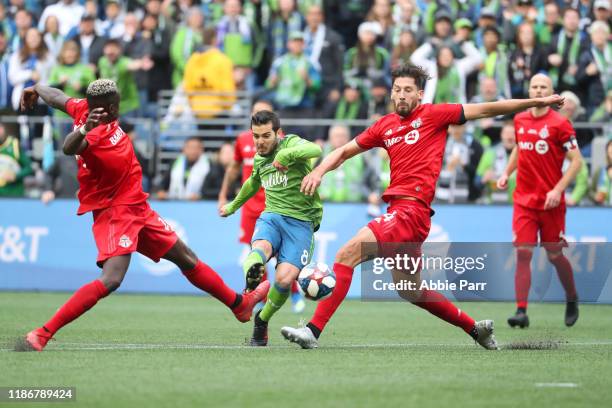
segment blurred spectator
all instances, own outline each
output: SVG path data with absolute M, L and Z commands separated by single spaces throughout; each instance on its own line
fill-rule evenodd
M 610 123 L 612 120 L 612 89 L 608 91 L 608 92 L 605 100 L 601 103 L 599 107 L 598 106 L 588 119 L 592 122 L 597 122 Z
M 181 25 L 174 36 L 171 44 L 170 53 L 173 66 L 172 83 L 174 89 L 182 82 L 186 64 L 192 54 L 203 45 L 202 32 L 204 25 L 204 17 L 199 7 L 191 7 L 187 14 L 186 25 Z
M 151 14 L 146 14 L 142 22 L 142 37 L 150 43 L 150 54 L 143 59 L 148 63 L 140 69 L 147 71 L 147 108 L 145 111 L 146 116 L 155 117 L 158 95 L 161 90 L 168 90 L 172 89 L 172 68 L 170 56 L 170 45 L 171 37 L 170 30 L 159 25 L 159 17 Z
M 9 54 L 7 49 L 8 45 L 8 39 L 4 32 L 0 31 L 0 115 L 1 115 L 13 112 L 11 100 L 12 96 L 12 85 L 9 80 Z
M 11 38 L 16 30 L 15 23 L 12 19 L 8 14 L 5 6 L 3 2 L 0 2 L 0 33 L 4 36 L 7 41 Z
M 417 45 L 414 33 L 406 26 L 398 35 L 398 40 L 397 44 L 393 47 L 391 55 L 391 69 L 393 69 L 410 62 L 410 58 L 412 54 L 416 49 Z
M 593 3 L 593 10 L 594 22 L 599 21 L 608 24 L 608 28 L 612 30 L 612 22 L 611 5 L 610 0 L 595 0 Z
M 424 34 L 419 15 L 415 11 L 415 5 L 412 0 L 406 0 L 408 1 L 397 2 L 396 5 L 399 10 L 399 15 L 396 19 L 396 22 L 392 30 L 391 42 L 388 47 L 392 49 L 399 45 L 401 41 L 400 37 L 402 33 L 409 31 L 413 34 L 413 39 L 416 47 L 417 42 Z
M 205 18 L 205 27 L 211 27 L 216 25 L 223 15 L 224 0 L 204 0 L 202 6 Z
M 597 204 L 612 205 L 612 192 L 611 188 L 612 172 L 612 140 L 609 140 L 606 146 L 606 165 L 602 168 L 595 169 L 593 173 L 594 189 L 595 189 L 594 200 Z
M 207 175 L 210 171 L 210 161 L 204 153 L 204 146 L 201 140 L 196 137 L 191 137 L 185 141 L 182 153 L 173 163 L 171 167 L 163 177 L 161 188 L 157 193 L 157 199 L 163 199 L 196 200 L 200 199 L 203 185 Z
M 529 23 L 523 23 L 517 28 L 516 47 L 510 55 L 510 64 L 508 68 L 511 91 L 511 97 L 520 99 L 528 97 L 528 93 L 529 81 L 532 76 L 547 70 L 548 66 L 546 51 L 537 45 L 533 26 Z
M 440 47 L 444 45 L 448 46 L 452 44 L 452 28 L 452 17 L 449 11 L 446 7 L 439 7 L 435 13 L 434 18 L 433 32 L 431 37 L 427 40 L 435 47 Z
M 175 32 L 175 26 L 171 16 L 171 1 L 151 0 L 146 0 L 144 14 L 149 14 L 155 16 L 157 19 L 157 24 L 160 30 L 167 30 L 170 32 Z M 204 4 L 211 3 L 208 2 Z
M 66 37 L 75 41 L 79 45 L 80 49 L 81 63 L 88 64 L 93 70 L 97 72 L 97 64 L 103 54 L 105 39 L 99 36 L 95 32 L 95 19 L 93 15 L 89 14 L 84 14 L 78 27 L 73 34 Z
M 465 129 L 465 125 L 451 125 L 449 128 L 449 138 L 446 144 L 444 162 L 446 171 L 453 174 L 463 172 L 464 167 L 469 163 L 469 148 L 465 136 L 464 138 Z
M 387 78 L 389 70 L 390 59 L 388 51 L 384 48 L 376 45 L 376 39 L 382 32 L 380 26 L 377 22 L 364 22 L 359 27 L 357 44 L 346 52 L 344 64 L 344 78 L 346 81 L 351 80 L 360 80 L 366 89 L 370 87 L 372 81 L 382 78 Z
M 566 204 L 569 206 L 575 206 L 580 204 L 584 198 L 588 196 L 589 190 L 589 173 L 587 165 L 585 161 L 582 161 L 581 167 L 574 181 L 572 186 L 571 193 L 566 193 Z M 564 173 L 566 164 L 569 168 L 569 161 L 565 160 L 563 164 L 564 166 Z
M 612 41 L 609 41 L 610 33 L 609 27 L 605 22 L 597 21 L 590 26 L 591 47 L 580 56 L 579 65 L 576 78 L 580 88 L 585 91 L 587 114 L 590 115 L 602 104 L 608 91 L 612 89 Z
M 323 107 L 322 118 L 335 119 L 339 121 L 348 120 L 368 119 L 368 111 L 369 107 L 365 97 L 363 95 L 362 90 L 357 82 L 348 80 L 345 84 L 342 96 L 337 102 L 329 102 Z M 364 127 L 357 127 L 353 126 L 350 130 L 351 134 L 356 135 L 362 131 Z
M 25 42 L 22 48 L 11 56 L 9 63 L 9 79 L 13 85 L 12 102 L 14 110 L 18 110 L 21 96 L 23 89 L 39 82 L 43 84 L 47 84 L 49 75 L 54 62 L 43 41 L 41 33 L 35 28 L 31 28 L 26 32 Z M 48 114 L 48 108 L 40 102 L 30 113 L 34 115 L 43 115 Z
M 356 34 L 360 25 L 365 19 L 366 15 L 373 4 L 373 0 L 327 0 L 323 3 L 325 8 L 324 13 L 327 17 L 327 25 L 338 32 L 343 38 L 343 42 L 346 46 L 357 43 L 357 38 Z
M 22 47 L 25 41 L 26 34 L 33 24 L 33 18 L 32 14 L 28 11 L 24 9 L 19 9 L 15 14 L 14 18 L 15 24 L 15 30 L 9 44 L 9 49 L 11 53 L 15 53 L 19 51 Z
M 498 90 L 506 99 L 511 98 L 510 83 L 508 78 L 509 68 L 509 63 L 504 44 L 500 44 L 501 37 L 499 32 L 496 27 L 491 26 L 486 28 L 483 33 L 483 42 L 484 46 L 481 49 L 483 60 L 480 66 L 481 72 L 481 77 L 495 78 Z
M 577 95 L 570 91 L 565 91 L 560 94 L 565 98 L 564 105 L 559 109 L 559 113 L 566 117 L 566 118 L 572 122 L 586 122 L 587 120 L 586 112 L 582 105 L 580 100 Z M 590 144 L 593 138 L 593 133 L 591 129 L 580 128 L 575 129 L 577 142 L 582 151 L 584 156 L 589 157 L 590 155 Z
M 551 66 L 549 73 L 553 82 L 554 89 L 558 92 L 568 90 L 579 93 L 577 88 L 576 77 L 578 69 L 578 59 L 586 47 L 588 39 L 579 29 L 579 25 L 580 15 L 576 9 L 569 8 L 564 10 L 563 17 L 563 27 L 553 39 L 549 50 L 548 61 Z
M 273 64 L 276 59 L 287 54 L 289 38 L 291 33 L 302 31 L 304 27 L 304 17 L 296 10 L 295 0 L 278 0 L 278 11 L 275 12 L 270 23 L 267 42 L 268 47 L 269 59 Z
M 99 74 L 100 78 L 106 78 L 111 79 L 116 82 L 118 88 L 122 98 L 120 106 L 120 115 L 125 116 L 135 115 L 140 105 L 138 91 L 134 77 L 132 72 L 141 69 L 150 69 L 152 64 L 150 60 L 146 59 L 138 60 L 133 60 L 123 55 L 120 41 L 115 39 L 109 39 L 104 46 L 104 55 L 98 63 Z
M 392 8 L 389 0 L 375 0 L 366 17 L 366 21 L 377 22 L 381 28 L 381 33 L 379 37 L 379 43 L 380 45 L 389 49 L 392 42 L 393 30 L 392 30 L 394 23 L 392 13 Z
M 498 190 L 496 186 L 497 180 L 502 174 L 506 166 L 511 153 L 516 145 L 513 121 L 504 122 L 501 132 L 501 141 L 497 144 L 486 149 L 479 161 L 474 182 L 475 187 L 483 194 L 483 199 L 485 203 L 489 203 L 493 201 L 511 203 L 514 190 L 516 186 L 516 172 L 514 172 L 508 183 L 508 187 L 507 191 L 499 192 L 501 198 L 496 198 Z
M 127 13 L 124 18 L 125 30 L 123 35 L 120 40 L 124 55 L 132 60 L 150 59 L 153 45 L 150 38 L 145 38 L 143 32 L 140 28 L 140 23 L 134 13 Z M 139 116 L 145 117 L 149 116 L 149 98 L 148 93 L 149 75 L 149 71 L 141 68 L 132 72 L 138 90 L 139 100 Z
M 45 171 L 43 187 L 43 191 L 41 195 L 41 200 L 44 204 L 48 204 L 57 198 L 75 198 L 79 187 L 79 183 L 77 178 L 78 168 L 78 163 L 73 156 L 67 156 L 62 153 L 56 155 L 52 165 Z
M 321 200 L 333 202 L 360 202 L 365 200 L 369 193 L 364 182 L 365 176 L 366 166 L 362 155 L 357 155 L 343 162 L 341 166 L 325 175 L 318 190 Z M 323 153 L 322 158 L 324 158 L 336 149 L 344 145 L 350 141 L 350 130 L 345 126 L 338 125 L 330 127 L 329 131 L 328 141 L 323 147 Z
M 314 5 L 309 8 L 306 16 L 307 26 L 304 33 L 305 45 L 305 53 L 313 65 L 320 67 L 321 82 L 321 86 L 317 96 L 317 105 L 322 103 L 327 100 L 332 101 L 337 101 L 340 96 L 340 91 L 342 88 L 342 71 L 340 68 L 343 62 L 344 48 L 341 36 L 322 22 L 324 17 L 322 8 L 318 5 Z
M 368 114 L 368 118 L 374 121 L 387 114 L 392 112 L 392 108 L 387 84 L 384 80 L 380 79 L 373 82 L 370 92 Z
M 477 69 L 482 60 L 481 55 L 471 42 L 464 42 L 461 47 L 465 57 L 455 61 L 451 47 L 445 46 L 438 48 L 434 61 L 430 59 L 434 50 L 430 44 L 426 43 L 419 47 L 412 55 L 411 60 L 414 64 L 424 67 L 432 78 L 426 83 L 423 103 L 466 103 L 466 76 Z
M 107 0 L 105 8 L 105 20 L 96 20 L 96 30 L 99 35 L 108 39 L 117 39 L 123 36 L 125 30 L 124 19 L 124 13 L 122 12 L 120 2 L 117 0 Z
M 485 28 L 491 26 L 496 26 L 497 22 L 497 12 L 491 7 L 482 8 L 480 14 L 478 18 L 478 27 L 474 30 L 473 37 L 475 44 L 478 48 L 483 48 L 484 44 L 483 36 Z
M 64 40 L 64 36 L 59 33 L 59 22 L 56 16 L 50 16 L 46 19 L 43 35 L 44 41 L 50 53 L 54 59 L 58 57 Z
M 252 63 L 253 47 L 253 34 L 247 18 L 241 15 L 242 11 L 242 6 L 240 0 L 226 0 L 223 7 L 224 14 L 217 24 L 217 47 L 229 57 L 234 65 L 235 69 L 239 68 L 244 71 L 242 75 L 249 76 Z
M 290 34 L 287 48 L 289 52 L 275 60 L 271 68 L 269 77 L 266 83 L 266 87 L 274 91 L 274 102 L 277 108 L 284 110 L 298 110 L 302 108 L 312 108 L 314 103 L 314 93 L 319 89 L 320 83 L 320 76 L 319 72 L 316 68 L 304 54 L 304 34 L 300 31 L 295 31 Z
M 236 88 L 233 75 L 233 65 L 230 59 L 216 47 L 216 30 L 212 28 L 205 28 L 203 32 L 203 39 L 205 46 L 202 52 L 195 52 L 189 59 L 185 67 L 184 80 L 184 88 L 187 93 L 207 92 L 218 93 L 233 93 Z M 211 118 L 231 109 L 236 97 L 231 95 L 189 95 L 189 100 L 192 111 L 198 118 Z
M 233 162 L 234 156 L 234 149 L 231 143 L 224 143 L 214 157 L 210 162 L 210 170 L 207 175 L 202 186 L 201 195 L 202 199 L 216 200 L 220 192 L 226 168 Z M 230 189 L 229 199 L 233 198 L 235 190 Z
M 33 173 L 28 155 L 21 147 L 18 139 L 6 133 L 4 125 L 0 122 L 0 197 L 20 197 L 24 196 L 24 185 L 23 180 L 25 176 L 32 175 Z
M 76 98 L 83 98 L 88 85 L 95 80 L 95 75 L 92 69 L 87 65 L 80 63 L 80 51 L 76 42 L 69 40 L 63 44 L 58 60 L 58 64 L 52 68 L 49 79 L 49 85 L 61 89 L 66 95 Z M 69 116 L 60 110 L 54 110 L 55 114 L 62 117 L 67 117 Z
M 562 30 L 561 17 L 558 4 L 553 1 L 545 3 L 544 8 L 544 20 L 536 24 L 535 28 L 537 35 L 538 43 L 543 46 L 551 44 L 553 37 L 558 35 L 559 31 Z
M 516 38 L 516 30 L 519 25 L 525 23 L 534 24 L 538 16 L 538 12 L 532 0 L 518 0 L 513 4 L 507 4 L 504 8 L 502 13 L 503 19 L 503 29 L 502 27 L 503 36 L 500 36 L 500 40 L 510 43 Z
M 46 7 L 38 21 L 38 28 L 41 32 L 45 31 L 47 17 L 55 17 L 59 23 L 59 34 L 64 38 L 72 28 L 78 25 L 81 18 L 85 11 L 84 7 L 77 1 L 71 0 L 59 0 L 59 1 Z

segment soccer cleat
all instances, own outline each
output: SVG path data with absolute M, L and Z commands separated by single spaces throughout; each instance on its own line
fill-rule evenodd
M 303 312 L 305 308 L 306 304 L 304 300 L 304 297 L 298 292 L 294 293 L 292 293 L 291 297 L 292 305 L 292 309 L 294 313 L 299 314 Z
M 36 351 L 41 352 L 47 344 L 50 339 L 51 341 L 52 335 L 41 327 L 34 330 L 30 332 L 26 335 L 23 350 L 19 351 Z
M 289 341 L 295 343 L 299 345 L 304 349 L 311 349 L 318 348 L 318 341 L 310 329 L 311 328 L 305 327 L 296 328 L 288 327 L 284 327 L 280 330 L 283 337 Z
M 515 315 L 508 318 L 507 322 L 513 328 L 517 326 L 521 328 L 525 328 L 529 327 L 529 319 L 526 313 L 521 311 L 517 311 Z
M 486 349 L 489 350 L 499 350 L 494 334 L 494 322 L 491 320 L 483 320 L 475 323 L 475 327 L 477 334 L 476 338 L 476 342 Z
M 565 324 L 567 327 L 571 327 L 575 324 L 578 319 L 579 316 L 578 303 L 577 301 L 569 301 L 566 303 L 565 320 Z
M 254 323 L 253 334 L 250 340 L 250 346 L 263 347 L 267 346 L 268 340 L 268 322 L 263 321 L 259 317 L 259 312 L 255 315 Z
M 265 297 L 269 291 L 270 285 L 269 281 L 266 280 L 258 285 L 255 289 L 247 293 L 242 295 L 242 301 L 237 307 L 232 310 L 236 317 L 239 321 L 244 323 L 249 321 L 251 317 L 255 305 Z
M 264 276 L 265 272 L 265 265 L 261 263 L 254 263 L 248 270 L 246 274 L 246 283 L 244 293 L 248 293 L 254 290 L 261 282 Z

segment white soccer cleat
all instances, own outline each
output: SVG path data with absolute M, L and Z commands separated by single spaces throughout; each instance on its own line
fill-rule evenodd
M 295 343 L 299 345 L 304 349 L 311 349 L 318 348 L 318 341 L 310 329 L 311 328 L 305 327 L 296 328 L 288 327 L 284 327 L 280 330 L 283 337 L 289 341 Z
M 483 320 L 475 323 L 475 327 L 477 332 L 476 342 L 486 349 L 489 350 L 499 350 L 494 334 L 494 322 L 491 320 Z

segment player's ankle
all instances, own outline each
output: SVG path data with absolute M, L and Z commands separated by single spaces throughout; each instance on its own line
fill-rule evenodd
M 313 324 L 309 322 L 306 327 L 308 327 L 316 338 L 318 339 L 320 337 L 322 330 L 317 327 Z

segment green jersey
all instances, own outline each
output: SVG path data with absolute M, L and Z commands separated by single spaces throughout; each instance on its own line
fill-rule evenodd
M 319 226 L 322 218 L 322 204 L 317 192 L 312 196 L 306 195 L 300 191 L 301 184 L 304 177 L 312 171 L 311 159 L 321 156 L 320 147 L 295 135 L 288 135 L 280 141 L 275 151 L 268 156 L 262 156 L 258 154 L 254 157 L 253 171 L 249 179 L 245 182 L 236 198 L 226 208 L 228 213 L 232 214 L 237 210 L 263 186 L 265 190 L 266 204 L 265 212 L 274 213 L 313 223 L 316 230 Z M 272 164 L 275 160 L 289 168 L 285 173 L 276 169 Z

